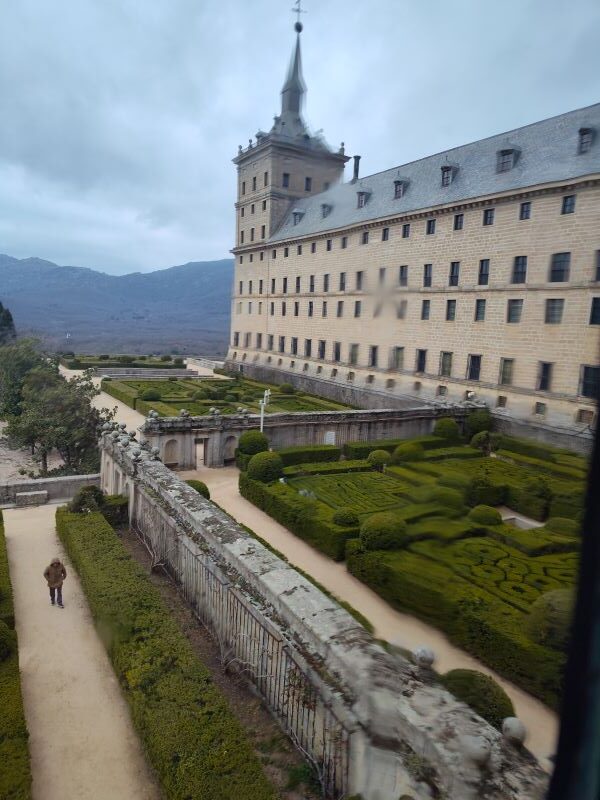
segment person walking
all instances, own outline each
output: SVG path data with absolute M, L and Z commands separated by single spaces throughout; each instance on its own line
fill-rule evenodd
M 60 608 L 64 608 L 62 596 L 62 588 L 63 582 L 67 575 L 66 568 L 59 558 L 55 557 L 50 564 L 45 570 L 43 574 L 48 584 L 50 595 L 51 604 L 55 606 L 55 594 L 57 603 Z

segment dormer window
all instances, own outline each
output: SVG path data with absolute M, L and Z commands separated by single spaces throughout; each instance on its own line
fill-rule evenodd
M 321 213 L 323 218 L 327 217 L 331 213 L 332 207 L 330 204 L 323 203 L 322 205 L 321 203 Z
M 359 191 L 357 194 L 357 208 L 363 208 L 367 204 L 369 193 L 364 191 Z
M 403 197 L 405 193 L 407 186 L 407 182 L 402 180 L 394 180 L 394 198 L 399 199 Z
M 448 165 L 443 165 L 441 168 L 441 186 L 446 187 L 452 183 L 454 171 L 452 166 Z
M 591 149 L 593 138 L 593 129 L 589 128 L 582 128 L 579 130 L 578 153 L 581 154 L 586 153 Z
M 510 171 L 514 166 L 516 162 L 516 151 L 513 149 L 505 149 L 497 152 L 497 160 L 496 171 L 499 173 Z
M 294 209 L 292 213 L 293 223 L 295 225 L 296 225 L 300 222 L 304 215 L 304 211 L 299 209 Z

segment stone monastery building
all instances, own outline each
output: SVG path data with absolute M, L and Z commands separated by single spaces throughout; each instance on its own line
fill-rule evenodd
M 331 397 L 334 385 L 371 392 L 378 405 L 392 407 L 409 398 L 429 402 L 482 400 L 508 418 L 584 432 L 595 422 L 595 396 L 600 379 L 598 355 L 600 316 L 600 103 L 360 178 L 358 156 L 354 157 L 353 179 L 344 182 L 345 149 L 331 150 L 321 136 L 310 133 L 302 117 L 301 24 L 296 23 L 296 45 L 281 96 L 281 112 L 268 133 L 261 131 L 234 160 L 238 170 L 234 288 L 231 344 L 227 360 L 249 373 L 283 381 L 293 374 L 320 381 Z

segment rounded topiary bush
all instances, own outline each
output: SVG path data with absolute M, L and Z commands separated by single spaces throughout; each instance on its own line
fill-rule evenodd
M 473 435 L 470 442 L 471 447 L 481 450 L 483 454 L 487 456 L 492 452 L 494 452 L 500 448 L 502 439 L 501 435 L 485 430 L 487 431 L 481 431 Z
M 435 436 L 451 441 L 458 441 L 460 438 L 460 430 L 456 421 L 451 418 L 441 418 L 436 421 L 433 432 Z
M 570 536 L 577 535 L 580 531 L 580 525 L 578 521 L 572 519 L 559 517 L 555 517 L 547 520 L 545 524 L 546 529 L 554 533 Z
M 91 485 L 82 487 L 75 495 L 68 506 L 69 511 L 73 513 L 85 513 L 98 511 L 105 505 L 105 498 L 103 493 L 99 487 Z
M 384 550 L 399 549 L 405 545 L 407 540 L 406 531 L 406 522 L 398 517 L 392 512 L 380 512 L 373 514 L 364 521 L 360 530 L 360 539 L 364 550 Z
M 194 401 L 205 399 L 207 396 L 206 391 L 203 389 L 198 389 L 193 392 L 190 398 Z
M 248 455 L 252 455 L 263 452 L 268 450 L 268 440 L 266 435 L 257 430 L 250 430 L 241 434 L 238 444 L 238 448 L 241 453 Z
M 145 401 L 160 401 L 161 397 L 160 391 L 156 389 L 147 389 L 141 394 L 141 399 Z
M 281 458 L 276 452 L 266 452 L 260 452 L 253 455 L 248 464 L 247 474 L 250 479 L 256 480 L 265 483 L 269 483 L 276 480 L 283 475 L 283 463 Z
M 413 461 L 422 460 L 424 457 L 424 450 L 421 444 L 412 442 L 406 442 L 408 443 L 398 445 L 393 452 L 392 457 L 392 463 L 397 464 Z
M 290 394 L 290 395 L 295 393 L 295 390 L 293 385 L 289 383 L 282 383 L 279 387 L 279 391 L 284 394 Z
M 568 643 L 574 606 L 574 596 L 572 591 L 568 589 L 561 589 L 548 592 L 537 598 L 532 605 L 527 620 L 527 630 L 530 638 L 537 643 L 558 650 L 565 650 Z
M 186 483 L 200 494 L 207 499 L 210 499 L 210 492 L 207 486 L 204 482 L 195 479 L 191 479 L 186 481 Z
M 14 631 L 12 631 L 4 621 L 0 620 L 0 662 L 6 660 L 15 650 L 16 643 Z
M 391 462 L 391 457 L 390 453 L 384 450 L 372 450 L 367 457 L 368 463 L 373 467 L 381 471 L 383 467 Z
M 237 395 L 229 393 L 225 395 L 224 399 L 228 402 L 233 403 L 237 402 Z
M 482 431 L 488 431 L 492 429 L 493 423 L 493 419 L 490 411 L 486 408 L 482 408 L 471 412 L 467 417 L 465 421 L 465 426 L 467 433 L 470 437 Z
M 358 515 L 351 509 L 347 508 L 339 508 L 333 515 L 333 522 L 337 525 L 344 527 L 348 527 L 357 526 L 359 523 Z
M 468 514 L 469 519 L 483 525 L 496 525 L 501 524 L 502 520 L 501 514 L 494 508 L 490 506 L 481 504 L 474 507 Z
M 442 486 L 432 486 L 426 493 L 427 502 L 433 503 L 437 503 L 450 508 L 461 508 L 464 504 L 464 493 L 456 489 Z
M 506 692 L 490 677 L 475 670 L 455 669 L 444 674 L 440 679 L 445 688 L 458 699 L 468 704 L 472 709 L 496 728 L 501 730 L 502 722 L 506 717 L 514 716 L 514 707 Z

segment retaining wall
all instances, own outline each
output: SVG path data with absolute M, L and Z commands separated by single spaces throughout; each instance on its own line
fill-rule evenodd
M 100 474 L 86 475 L 66 476 L 50 478 L 43 478 L 24 481 L 0 483 L 0 504 L 7 504 L 16 503 L 16 493 L 47 492 L 49 502 L 57 500 L 71 500 L 81 487 L 91 485 L 100 486 Z

